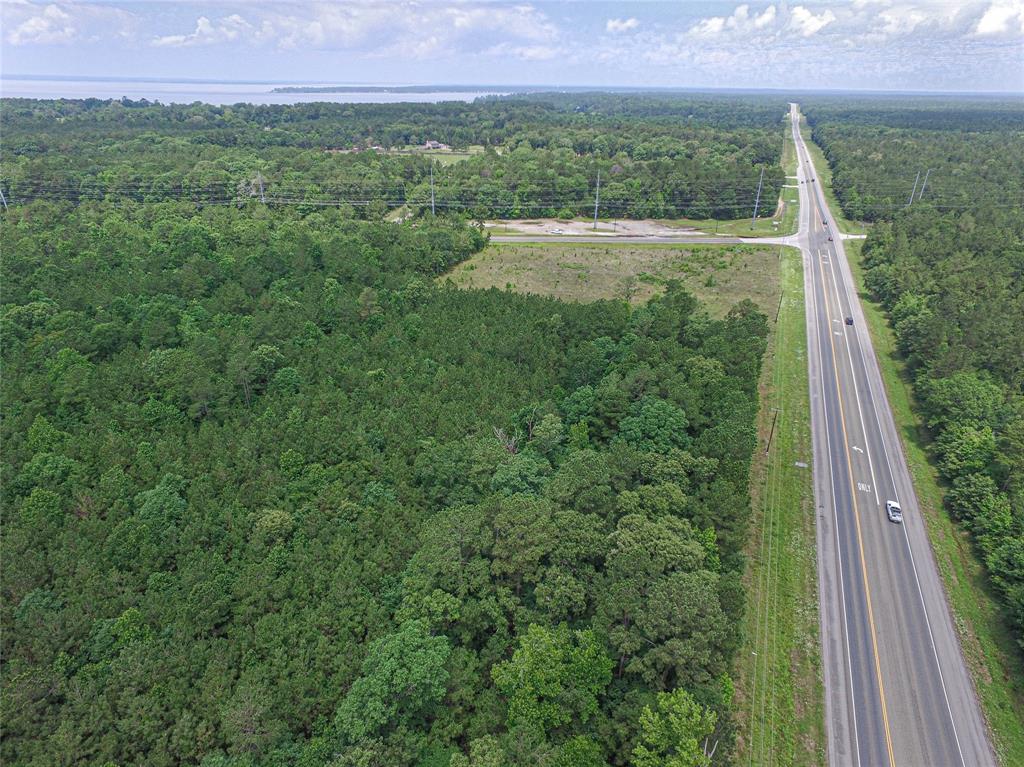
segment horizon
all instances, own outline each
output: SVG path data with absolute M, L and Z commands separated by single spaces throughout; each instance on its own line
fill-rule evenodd
M 576 84 L 558 83 L 438 81 L 352 81 L 297 79 L 235 79 L 159 76 L 81 75 L 55 73 L 0 73 L 0 81 L 104 82 L 229 85 L 259 85 L 358 88 L 411 88 L 434 89 L 438 92 L 454 89 L 492 90 L 500 88 L 515 93 L 544 92 L 623 92 L 646 93 L 723 93 L 752 94 L 761 93 L 898 95 L 943 96 L 1002 96 L 1024 99 L 1024 91 L 988 90 L 884 89 L 829 87 L 800 87 L 690 86 L 678 85 L 648 86 L 613 83 L 582 83 Z

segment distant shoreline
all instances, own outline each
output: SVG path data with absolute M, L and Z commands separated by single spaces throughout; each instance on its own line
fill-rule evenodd
M 547 90 L 543 87 L 515 86 L 444 85 L 368 86 L 282 86 L 271 89 L 272 93 L 432 93 L 456 92 L 461 93 L 477 93 L 482 92 L 500 94 L 512 93 L 521 90 Z

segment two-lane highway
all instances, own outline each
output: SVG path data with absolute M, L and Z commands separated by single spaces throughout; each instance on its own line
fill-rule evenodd
M 985 767 L 995 764 L 978 704 L 962 655 L 902 451 L 844 251 L 799 128 L 799 114 L 795 103 L 790 110 L 799 163 L 800 215 L 799 243 L 803 253 L 809 358 L 823 663 L 830 764 L 864 767 Z M 899 501 L 904 511 L 904 523 L 890 522 L 885 512 L 886 500 Z

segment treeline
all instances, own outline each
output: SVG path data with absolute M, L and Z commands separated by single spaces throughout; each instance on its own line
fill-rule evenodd
M 283 204 L 348 206 L 349 216 L 372 217 L 408 205 L 414 214 L 428 210 L 432 160 L 422 155 L 371 151 L 348 155 L 328 150 L 370 147 L 399 148 L 435 140 L 480 152 L 452 166 L 435 166 L 435 204 L 480 218 L 582 215 L 592 213 L 599 171 L 606 185 L 603 215 L 642 217 L 737 218 L 751 213 L 764 167 L 763 200 L 776 200 L 784 179 L 780 165 L 784 104 L 761 100 L 553 94 L 468 104 L 313 104 L 290 106 L 162 106 L 146 102 L 5 100 L 2 116 L 5 139 L 1 183 L 10 201 L 120 199 L 152 202 L 182 199 L 205 204 L 234 204 L 257 198 Z
M 1018 204 L 1024 182 L 1024 144 L 1018 119 L 1004 119 L 1005 108 L 995 105 L 991 114 L 965 107 L 962 115 L 946 115 L 950 130 L 916 130 L 832 123 L 830 113 L 818 113 L 814 136 L 826 143 L 846 215 L 877 219 L 862 250 L 866 285 L 888 309 L 899 347 L 909 364 L 921 417 L 934 439 L 930 447 L 941 475 L 950 484 L 946 496 L 947 509 L 973 537 L 1018 642 L 1024 649 L 1024 205 Z M 934 180 L 938 189 L 910 207 L 867 206 L 867 196 L 857 191 L 865 179 L 889 184 L 908 173 L 912 163 L 933 168 L 928 189 Z M 886 121 L 888 112 L 861 114 L 855 122 Z M 896 119 L 907 122 L 902 110 L 896 110 Z
M 373 143 L 388 147 L 416 145 L 432 139 L 457 147 L 506 145 L 524 131 L 546 132 L 601 127 L 625 120 L 633 130 L 656 127 L 658 135 L 685 135 L 694 128 L 713 129 L 727 133 L 746 130 L 776 132 L 788 108 L 785 100 L 751 96 L 677 95 L 577 93 L 535 93 L 465 102 L 375 104 L 318 102 L 305 104 L 166 105 L 145 100 L 60 99 L 56 100 L 4 99 L 2 122 L 8 133 L 22 134 L 29 146 L 32 133 L 39 137 L 38 151 L 46 141 L 68 135 L 120 139 L 149 132 L 192 137 L 197 143 L 248 147 L 291 146 L 307 148 Z M 781 151 L 781 137 L 775 142 Z
M 441 219 L 419 226 L 345 220 L 335 209 L 302 215 L 294 209 L 37 202 L 7 212 L 3 225 L 2 535 L 2 681 L 6 715 L 0 757 L 9 764 L 227 765 L 635 765 L 728 763 L 733 743 L 730 670 L 742 604 L 741 555 L 748 515 L 747 483 L 767 319 L 746 302 L 714 321 L 678 286 L 639 310 L 617 301 L 583 305 L 493 291 L 457 291 L 432 279 L 484 244 L 477 230 Z

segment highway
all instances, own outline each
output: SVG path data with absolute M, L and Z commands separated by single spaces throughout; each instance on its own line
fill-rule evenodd
M 790 114 L 799 163 L 800 224 L 797 240 L 803 255 L 806 307 L 822 649 L 829 764 L 835 767 L 987 767 L 996 764 L 975 694 L 962 654 L 897 433 L 840 236 L 832 234 L 832 217 L 799 128 L 799 111 L 794 103 Z M 905 516 L 902 525 L 888 521 L 884 505 L 887 499 L 900 502 Z
M 570 236 L 563 235 L 493 236 L 491 242 L 632 243 L 736 243 L 796 245 L 802 252 L 805 290 L 822 653 L 829 765 L 837 767 L 991 767 L 997 764 L 960 646 L 911 480 L 843 245 L 800 132 L 798 107 L 793 103 L 789 117 L 798 155 L 799 229 L 796 236 L 752 239 L 697 235 L 672 237 Z M 885 501 L 896 500 L 903 508 L 903 524 L 888 521 Z

